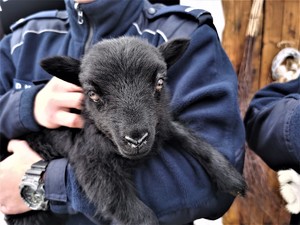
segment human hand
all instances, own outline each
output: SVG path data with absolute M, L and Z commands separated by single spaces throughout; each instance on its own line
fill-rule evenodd
M 39 125 L 52 129 L 57 128 L 63 126 L 74 128 L 83 128 L 83 121 L 80 115 L 70 112 L 71 107 L 72 108 L 81 110 L 81 103 L 83 99 L 82 89 L 75 85 L 64 81 L 58 78 L 53 77 L 46 85 L 36 96 L 34 106 L 34 116 Z
M 8 152 L 14 153 L 4 160 L 0 162 L 0 212 L 8 215 L 11 214 L 17 214 L 26 212 L 30 210 L 30 209 L 24 202 L 20 195 L 19 186 L 24 175 L 26 171 L 30 168 L 32 164 L 42 159 L 37 153 L 33 151 L 25 141 L 17 140 L 11 140 L 8 145 Z
M 282 196 L 286 202 L 286 208 L 290 213 L 294 214 L 298 214 L 300 211 L 300 175 L 292 169 L 288 169 L 290 170 L 284 170 L 278 171 L 278 179 L 280 186 L 280 192 Z

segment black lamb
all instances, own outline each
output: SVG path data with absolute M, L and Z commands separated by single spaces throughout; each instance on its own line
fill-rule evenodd
M 68 57 L 60 56 L 44 59 L 40 65 L 50 74 L 81 86 L 84 91 L 85 97 L 83 105 L 82 115 L 85 120 L 84 129 L 77 129 L 61 128 L 53 130 L 45 129 L 40 132 L 31 134 L 26 137 L 31 147 L 39 153 L 44 159 L 49 160 L 60 157 L 68 158 L 80 185 L 88 198 L 96 207 L 95 219 L 101 218 L 125 225 L 154 225 L 159 224 L 157 217 L 137 196 L 131 178 L 134 166 L 158 150 L 163 142 L 175 145 L 194 156 L 203 166 L 214 184 L 219 190 L 236 195 L 245 193 L 246 184 L 242 176 L 229 162 L 225 157 L 204 140 L 194 134 L 179 121 L 173 118 L 168 107 L 169 103 L 167 87 L 165 85 L 167 70 L 184 52 L 189 44 L 189 39 L 176 39 L 165 43 L 156 48 L 145 41 L 134 37 L 123 37 L 115 39 L 105 40 L 93 46 L 81 61 Z M 56 225 L 65 223 L 49 212 L 33 212 L 7 217 L 8 225 Z

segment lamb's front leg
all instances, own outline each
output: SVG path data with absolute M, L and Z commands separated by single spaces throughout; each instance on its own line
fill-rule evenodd
M 171 122 L 170 127 L 169 134 L 170 142 L 178 144 L 181 148 L 183 150 L 187 152 L 197 159 L 205 169 L 209 176 L 212 181 L 220 191 L 227 192 L 235 196 L 239 194 L 244 195 L 247 187 L 245 180 L 242 176 L 222 154 L 201 138 L 197 136 L 191 131 L 187 128 L 178 122 Z
M 95 218 L 103 218 L 111 220 L 115 222 L 115 224 L 122 225 L 131 225 L 135 224 L 142 225 L 159 225 L 158 220 L 153 211 L 144 204 L 136 195 L 131 179 L 131 175 L 126 166 L 123 159 L 120 157 L 117 159 L 113 158 L 119 156 L 114 156 L 111 158 L 103 158 L 100 156 L 97 158 L 90 158 L 82 155 L 78 158 L 70 161 L 78 181 L 90 201 L 95 205 L 97 210 Z

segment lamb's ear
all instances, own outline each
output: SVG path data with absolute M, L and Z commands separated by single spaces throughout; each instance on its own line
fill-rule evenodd
M 158 48 L 164 57 L 167 64 L 168 68 L 176 62 L 183 54 L 189 45 L 190 41 L 189 39 L 181 38 L 179 39 L 175 39 L 167 42 L 159 46 Z
M 76 85 L 81 86 L 80 82 L 79 81 L 80 65 L 80 61 L 76 59 L 70 57 L 64 56 L 53 56 L 55 57 L 51 57 L 43 59 L 40 63 L 41 67 L 50 74 L 59 78 L 65 81 L 72 83 Z

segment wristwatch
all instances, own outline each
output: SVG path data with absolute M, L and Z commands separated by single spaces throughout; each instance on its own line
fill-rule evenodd
M 48 164 L 48 162 L 43 160 L 40 160 L 32 165 L 30 169 L 26 172 L 22 180 L 19 189 L 20 187 L 20 194 L 22 198 L 29 207 L 30 209 L 35 210 L 42 210 L 44 211 L 48 209 L 48 201 L 45 197 L 44 183 L 43 176 L 44 173 Z

